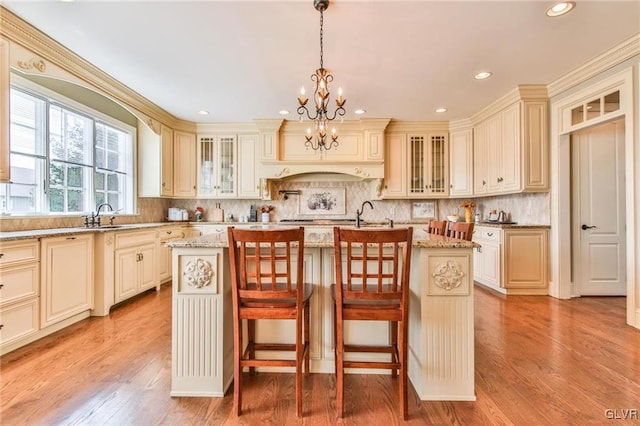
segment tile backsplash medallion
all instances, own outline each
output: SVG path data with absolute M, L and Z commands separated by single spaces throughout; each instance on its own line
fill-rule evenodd
M 162 222 L 166 221 L 168 207 L 185 208 L 189 213 L 189 219 L 193 221 L 196 207 L 203 207 L 205 221 L 208 212 L 219 204 L 225 212 L 225 217 L 232 215 L 236 222 L 240 216 L 248 216 L 252 203 L 257 206 L 268 205 L 275 206 L 269 217 L 271 221 L 295 218 L 355 218 L 356 210 L 361 208 L 363 201 L 371 200 L 374 208 L 365 207 L 362 217 L 363 221 L 383 221 L 388 217 L 398 223 L 412 221 L 411 213 L 412 203 L 420 200 L 373 200 L 375 191 L 375 182 L 362 181 L 314 180 L 285 180 L 273 182 L 271 190 L 273 200 L 176 199 L 138 198 L 138 215 L 127 215 L 117 216 L 116 223 L 122 224 L 137 223 Z M 477 198 L 449 199 L 436 200 L 436 212 L 440 220 L 453 213 L 463 215 L 463 211 L 459 206 L 462 201 L 472 200 L 476 205 L 476 212 L 480 213 L 483 219 L 487 219 L 489 210 L 505 211 L 512 221 L 522 224 L 550 225 L 550 198 L 548 193 L 529 193 Z M 0 218 L 0 228 L 3 232 L 66 227 L 83 227 L 81 215 L 71 217 L 35 218 Z M 301 203 L 307 203 L 310 188 L 315 193 L 324 188 L 335 200 L 340 213 L 327 215 L 317 214 L 299 215 Z M 302 195 L 294 194 L 286 195 L 278 191 L 301 191 Z

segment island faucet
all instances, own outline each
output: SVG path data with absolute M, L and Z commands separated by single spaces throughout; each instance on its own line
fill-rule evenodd
M 356 228 L 360 228 L 361 219 L 360 217 L 362 214 L 364 210 L 364 206 L 368 204 L 371 208 L 372 209 L 374 209 L 372 203 L 368 200 L 364 202 L 363 203 L 359 211 L 357 208 L 356 213 Z

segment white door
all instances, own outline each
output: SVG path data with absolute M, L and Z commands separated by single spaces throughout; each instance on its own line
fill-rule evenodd
M 615 122 L 603 124 L 572 134 L 573 164 L 573 188 L 574 269 L 575 289 L 578 295 L 626 295 L 625 270 L 625 213 L 624 140 L 624 122 L 620 120 Z

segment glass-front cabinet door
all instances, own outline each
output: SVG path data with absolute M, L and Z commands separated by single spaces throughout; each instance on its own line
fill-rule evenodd
M 410 167 L 409 174 L 408 196 L 411 198 L 427 197 L 448 195 L 448 146 L 446 134 L 423 134 L 421 135 L 409 135 L 409 147 L 410 151 L 409 156 Z
M 208 135 L 200 135 L 198 139 L 198 197 L 223 198 L 228 198 L 235 197 L 237 193 L 237 139 L 235 135 L 230 136 Z

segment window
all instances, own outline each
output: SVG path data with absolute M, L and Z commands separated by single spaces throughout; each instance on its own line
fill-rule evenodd
M 124 213 L 133 213 L 134 207 L 133 174 L 133 151 L 135 131 L 129 126 L 31 83 L 12 86 L 10 96 L 11 184 L 0 184 L 0 208 L 4 212 L 38 215 L 74 213 L 87 213 L 95 210 L 97 205 L 105 202 Z

